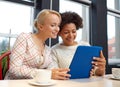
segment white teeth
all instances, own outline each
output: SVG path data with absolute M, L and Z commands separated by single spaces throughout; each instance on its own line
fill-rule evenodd
M 66 39 L 69 41 L 73 41 L 73 39 Z
M 57 34 L 58 33 L 53 33 L 55 32 L 51 33 L 56 36 Z

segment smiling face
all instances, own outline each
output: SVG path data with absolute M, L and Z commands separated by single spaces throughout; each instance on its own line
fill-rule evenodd
M 70 24 L 65 24 L 59 33 L 59 35 L 62 39 L 63 40 L 63 44 L 67 46 L 71 46 L 76 44 L 75 40 L 77 35 L 77 32 L 76 27 L 74 23 L 68 23 Z
M 40 29 L 42 33 L 48 37 L 49 38 L 56 38 L 59 31 L 59 27 L 61 19 L 55 14 L 51 14 L 47 15 L 47 17 L 45 19 L 43 24 L 42 24 Z
M 48 34 L 50 38 L 56 38 L 59 31 L 60 19 L 56 14 L 49 14 L 45 22 L 44 22 L 45 24 L 44 28 L 46 28 L 46 34 Z

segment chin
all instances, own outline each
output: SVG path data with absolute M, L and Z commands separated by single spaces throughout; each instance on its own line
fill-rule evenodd
M 73 46 L 75 44 L 73 43 L 68 43 L 68 46 Z
M 57 37 L 58 36 L 54 36 L 50 38 L 56 39 Z

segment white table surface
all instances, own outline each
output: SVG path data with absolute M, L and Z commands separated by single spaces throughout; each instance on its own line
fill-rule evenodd
M 92 78 L 86 79 L 81 79 L 67 80 L 55 80 L 55 84 L 50 86 L 43 86 L 46 87 L 120 87 L 120 80 L 115 80 L 111 79 L 111 78 L 110 74 L 109 76 L 101 77 Z M 0 87 L 40 87 L 42 86 L 37 86 L 29 84 L 29 82 L 32 80 L 28 79 L 25 79 L 21 80 L 0 80 Z

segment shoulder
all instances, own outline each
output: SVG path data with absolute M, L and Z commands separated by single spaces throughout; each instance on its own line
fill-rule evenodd
M 31 37 L 31 33 L 25 33 L 23 32 L 19 34 L 17 38 L 17 39 L 21 39 L 19 40 L 23 39 L 22 40 L 27 39 L 29 39 Z
M 25 33 L 23 32 L 19 34 L 18 37 L 27 37 L 31 36 L 31 33 Z
M 52 46 L 52 48 L 50 49 L 55 50 L 63 50 L 68 48 L 68 46 L 61 45 L 61 43 L 57 43 L 56 45 Z
M 60 44 L 58 43 L 54 45 L 53 44 L 52 49 L 55 49 L 60 48 Z
M 51 47 L 51 52 L 53 53 L 60 52 L 58 51 L 62 50 L 62 45 L 61 47 L 60 43 L 59 43 L 55 44 L 55 45 Z

